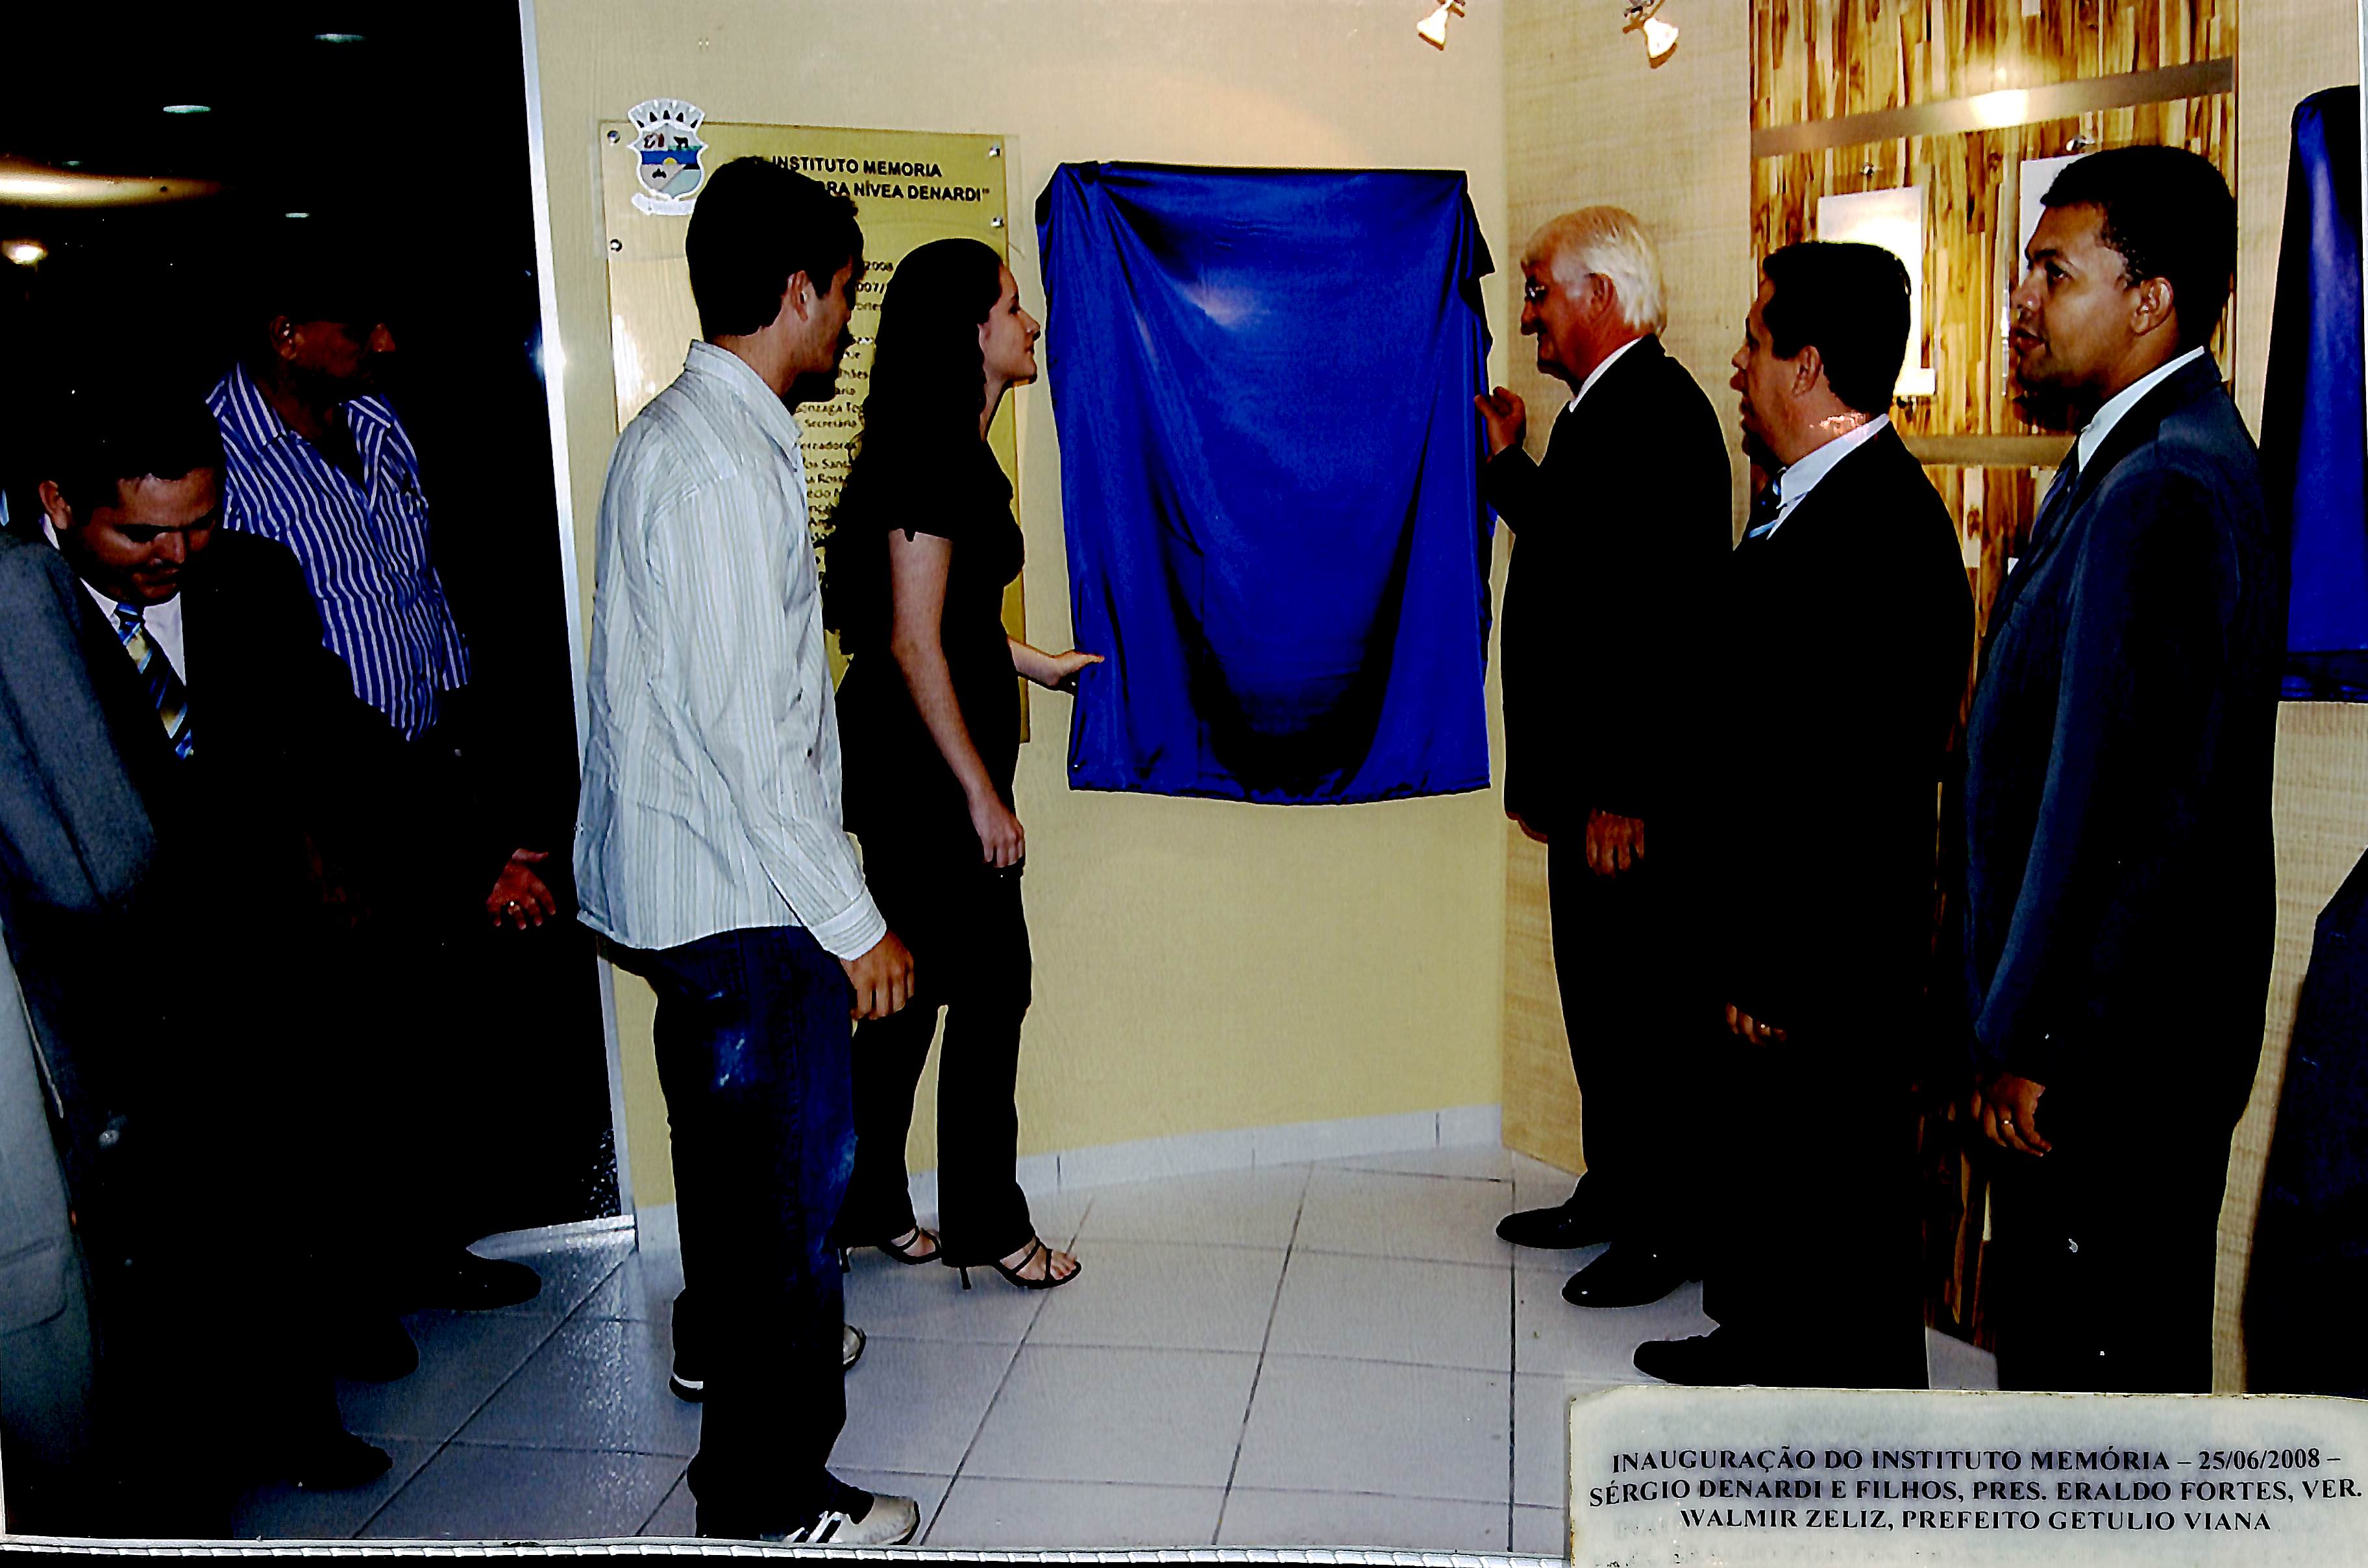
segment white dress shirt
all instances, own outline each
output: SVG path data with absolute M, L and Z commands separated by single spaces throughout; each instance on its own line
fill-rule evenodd
M 588 686 L 589 720 L 574 862 L 582 920 L 631 949 L 663 949 L 734 929 L 802 926 L 834 957 L 855 959 L 887 931 L 842 824 L 839 740 L 822 622 L 798 424 L 773 391 L 739 358 L 706 343 L 692 344 L 682 374 L 633 419 L 614 449 L 599 515 Z
M 187 662 L 183 607 L 177 595 L 157 606 L 127 606 L 140 611 L 147 632 L 154 644 L 162 652 L 186 687 L 190 676 Z M 109 630 L 121 633 L 117 615 L 119 603 L 85 580 L 81 585 L 104 613 Z M 41 526 L 45 536 L 54 548 L 60 542 L 53 524 L 44 517 Z
M 2150 391 L 2191 362 L 2204 356 L 2206 349 L 2199 346 L 2173 358 L 2109 399 L 2082 428 L 2076 442 L 2078 465 L 2084 472 L 2100 446 L 2122 418 Z
M 1616 362 L 1644 338 L 1640 335 L 1612 350 L 1583 381 L 1579 388 L 1565 405 L 1565 413 L 1576 411 L 1584 398 Z
M 1807 496 L 1816 484 L 1849 455 L 1891 426 L 1888 414 L 1879 415 L 1820 447 L 1782 472 L 1776 482 L 1779 499 L 1778 511 L 1772 520 L 1751 531 L 1751 537 L 1771 536 Z

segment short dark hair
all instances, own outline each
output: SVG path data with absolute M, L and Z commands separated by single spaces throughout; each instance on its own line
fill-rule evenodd
M 753 334 L 775 321 L 791 277 L 803 271 L 818 291 L 825 290 L 842 265 L 862 271 L 862 238 L 852 200 L 785 166 L 755 156 L 735 159 L 715 171 L 698 195 L 684 244 L 703 337 Z
M 1764 259 L 1761 270 L 1773 290 L 1762 314 L 1776 356 L 1789 359 L 1812 344 L 1818 348 L 1828 381 L 1838 399 L 1853 410 L 1875 415 L 1889 410 L 1906 354 L 1910 318 L 1910 282 L 1904 264 L 1890 251 L 1862 243 L 1805 242 L 1782 247 Z
M 282 315 L 293 322 L 330 321 L 364 330 L 388 321 L 396 310 L 400 289 L 388 235 L 353 218 L 324 213 L 279 222 L 263 234 L 256 264 L 244 272 L 247 314 L 257 329 Z
M 68 506 L 84 520 L 97 508 L 120 506 L 120 483 L 147 478 L 176 480 L 200 470 L 222 470 L 224 454 L 216 420 L 204 400 L 191 393 L 100 383 L 69 391 L 61 398 L 37 477 L 54 483 Z
M 2207 344 L 2226 303 L 2236 263 L 2236 209 L 2226 180 L 2211 161 L 2182 147 L 2142 145 L 2100 151 L 2065 166 L 2042 199 L 2044 207 L 2093 206 L 2101 210 L 2100 243 L 2123 257 L 2124 284 L 2132 287 L 2157 276 L 2169 283 L 2181 352 Z

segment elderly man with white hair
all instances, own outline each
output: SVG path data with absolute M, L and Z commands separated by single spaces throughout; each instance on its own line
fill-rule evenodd
M 1694 686 L 1684 675 L 1702 600 L 1732 544 L 1729 463 L 1723 428 L 1703 389 L 1658 341 L 1666 318 L 1661 270 L 1650 239 L 1629 212 L 1592 206 L 1552 219 L 1528 242 L 1520 329 L 1537 339 L 1537 368 L 1570 387 L 1542 461 L 1525 452 L 1526 411 L 1521 397 L 1503 387 L 1478 400 L 1491 455 L 1483 478 L 1486 498 L 1516 535 L 1502 617 L 1507 813 L 1547 846 L 1554 955 L 1580 1100 L 1585 1175 L 1563 1205 L 1509 1214 L 1497 1233 L 1516 1244 L 1563 1249 L 1612 1244 L 1565 1285 L 1565 1298 L 1582 1307 L 1625 1307 L 1659 1299 L 1694 1273 L 1682 1170 L 1672 1157 L 1668 1119 L 1677 1113 L 1696 1031 L 1677 994 L 1675 915 L 1653 828 L 1667 795 L 1664 735 Z

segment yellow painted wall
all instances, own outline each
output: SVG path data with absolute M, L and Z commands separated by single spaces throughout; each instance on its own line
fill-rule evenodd
M 579 563 L 589 592 L 591 533 L 614 429 L 595 127 L 652 96 L 687 97 L 717 120 L 990 132 L 1010 139 L 1014 271 L 1041 312 L 1031 206 L 1064 160 L 1149 160 L 1216 165 L 1463 168 L 1490 245 L 1505 256 L 1503 46 L 1494 0 L 1474 5 L 1443 55 L 1413 36 L 1420 8 L 1396 0 L 541 0 L 536 18 Z M 1289 809 L 1072 792 L 1064 787 L 1065 699 L 1038 694 L 1017 789 L 1030 839 L 1029 909 L 1038 974 L 1019 1087 L 1023 1152 L 1497 1101 L 1506 862 L 1494 793 L 1376 806 Z M 1020 483 L 1031 641 L 1062 648 L 1069 630 L 1055 434 L 1044 390 L 1020 397 Z M 638 981 L 617 976 L 632 1176 L 641 1204 L 668 1201 L 673 1187 L 649 1040 L 650 996 Z M 916 1168 L 935 1164 L 926 1113 L 912 1153 Z M 1491 325 L 1506 331 L 1497 290 Z

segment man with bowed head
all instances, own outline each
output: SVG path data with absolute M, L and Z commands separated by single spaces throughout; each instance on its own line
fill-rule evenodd
M 1497 1234 L 1517 1244 L 1557 1249 L 1613 1244 L 1565 1286 L 1565 1299 L 1586 1307 L 1634 1306 L 1663 1297 L 1692 1273 L 1695 1157 L 1666 1148 L 1658 1131 L 1682 1103 L 1698 1033 L 1674 1006 L 1675 915 L 1658 847 L 1670 725 L 1693 692 L 1685 671 L 1696 650 L 1703 600 L 1731 546 L 1729 464 L 1717 417 L 1701 386 L 1658 341 L 1666 316 L 1660 265 L 1642 225 L 1619 208 L 1592 207 L 1562 215 L 1542 227 L 1526 246 L 1521 332 L 1536 338 L 1538 368 L 1571 389 L 1542 463 L 1527 457 L 1523 400 L 1503 387 L 1478 400 L 1491 456 L 1483 475 L 1486 497 L 1517 535 L 1502 619 L 1507 812 L 1532 836 L 1546 841 L 1554 963 L 1580 1097 L 1586 1175 L 1562 1205 L 1508 1215 Z
M 1747 452 L 1770 478 L 1725 574 L 1713 646 L 1713 669 L 1679 850 L 1706 932 L 1710 1006 L 1723 1011 L 1727 1034 L 1715 1056 L 1713 1126 L 1704 1140 L 1752 1189 L 1725 1192 L 1713 1209 L 1724 1232 L 1705 1277 L 1704 1310 L 1722 1325 L 1713 1335 L 1639 1346 L 1636 1367 L 1674 1383 L 1920 1387 L 1926 1384 L 1916 1206 L 1915 1028 L 1930 964 L 1938 782 L 1970 665 L 1974 612 L 1954 524 L 1887 415 L 1909 327 L 1909 281 L 1898 258 L 1868 244 L 1801 244 L 1768 256 L 1734 363 Z
M 401 738 L 353 693 L 346 665 L 327 649 L 297 560 L 279 544 L 222 528 L 223 448 L 205 404 L 118 369 L 132 357 L 96 356 L 85 367 L 53 366 L 62 417 L 28 452 L 47 539 L 0 533 L 0 922 L 25 991 L 82 1264 L 49 1279 L 69 1313 L 43 1340 L 0 1335 L 0 1414 L 17 1443 L 22 1399 L 74 1382 L 73 1367 L 15 1360 L 25 1348 L 78 1358 L 70 1301 L 85 1290 L 97 1352 L 90 1407 L 53 1409 L 76 1439 L 8 1453 L 9 1480 L 38 1479 L 21 1506 L 76 1531 L 173 1537 L 225 1533 L 240 1489 L 274 1475 L 313 1489 L 361 1486 L 386 1471 L 389 1455 L 342 1429 L 331 1379 L 353 1308 L 317 1254 L 349 1221 L 348 1105 L 324 1075 L 322 1058 L 343 1045 L 323 1024 L 351 1013 L 329 958 L 385 862 L 419 857 L 390 783 Z M 10 1190 L 6 1204 L 21 1221 L 28 1194 Z
M 685 238 L 703 340 L 691 344 L 682 374 L 632 421 L 614 451 L 598 518 L 587 738 L 575 861 L 582 916 L 658 994 L 655 1043 L 672 1129 L 687 1292 L 675 1322 L 678 1368 L 694 1332 L 704 1399 L 700 1448 L 688 1472 L 702 1535 L 861 1545 L 905 1541 L 919 1524 L 913 1499 L 868 1494 L 831 1477 L 825 1466 L 844 1420 L 842 1281 L 827 1240 L 853 1162 L 849 1019 L 896 1013 L 911 994 L 912 959 L 880 915 L 841 822 L 841 765 L 794 401 L 829 386 L 844 351 L 863 245 L 852 202 L 792 172 L 751 157 L 725 165 L 705 187 Z
M 2011 302 L 2013 380 L 2032 418 L 2079 433 L 1997 604 L 1968 728 L 1964 913 L 1978 1123 L 2005 1153 L 1995 1185 L 1996 1322 L 2001 1384 L 2009 1388 L 2208 1392 L 2217 1228 L 2230 1144 L 2258 1066 L 2275 922 L 2271 791 L 2285 599 L 2284 566 L 2266 513 L 2254 448 L 2206 347 L 2227 296 L 2235 253 L 2235 206 L 2216 169 L 2180 148 L 2133 147 L 2095 153 L 2065 168 L 2050 189 Z

